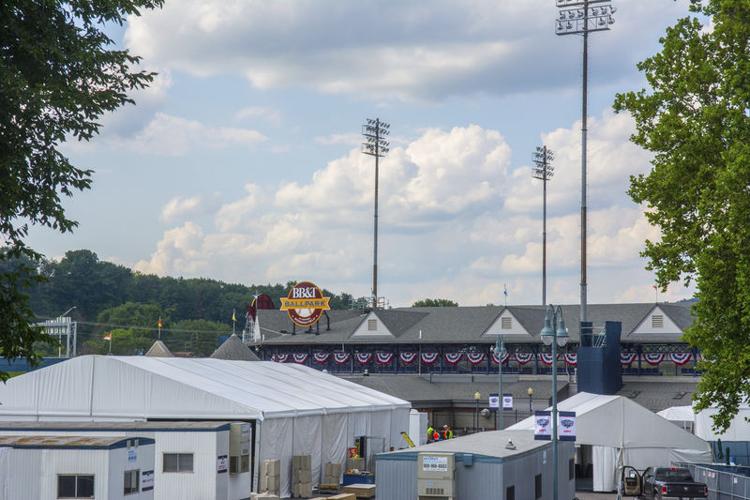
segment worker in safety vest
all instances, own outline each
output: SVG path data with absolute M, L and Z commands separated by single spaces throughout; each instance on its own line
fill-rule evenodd
M 442 439 L 446 440 L 454 438 L 453 437 L 453 432 L 447 424 L 443 426 L 442 435 Z
M 432 442 L 435 430 L 431 424 L 428 424 L 428 426 L 426 432 L 426 438 L 428 443 Z

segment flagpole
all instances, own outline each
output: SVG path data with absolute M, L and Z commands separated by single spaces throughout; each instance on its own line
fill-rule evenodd
M 418 372 L 420 376 L 421 374 L 421 347 L 422 335 L 422 331 L 420 328 L 419 333 L 418 354 Z
M 236 309 L 233 308 L 232 320 L 233 322 L 233 335 L 237 334 L 236 333 Z
M 161 316 L 160 315 L 158 322 L 157 327 L 158 325 L 158 338 L 160 341 L 161 336 L 162 322 Z

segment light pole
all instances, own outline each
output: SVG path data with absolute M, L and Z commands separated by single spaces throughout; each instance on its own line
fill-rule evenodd
M 534 389 L 530 386 L 527 390 L 527 394 L 529 398 L 529 410 L 531 416 L 533 413 L 533 401 Z
M 478 431 L 479 417 L 478 411 L 479 403 L 479 402 L 481 398 L 481 393 L 477 391 L 477 392 L 474 393 L 475 407 L 475 424 L 474 428 L 476 433 Z
M 362 144 L 362 153 L 375 157 L 374 209 L 374 220 L 373 275 L 372 291 L 373 309 L 378 309 L 377 272 L 378 246 L 378 194 L 379 172 L 379 159 L 388 153 L 390 144 L 386 137 L 390 134 L 390 125 L 377 119 L 366 119 L 366 123 L 362 127 L 362 133 L 364 140 Z
M 546 305 L 546 238 L 547 234 L 546 229 L 547 209 L 547 183 L 552 177 L 554 173 L 554 168 L 551 164 L 554 157 L 553 153 L 546 146 L 537 147 L 533 157 L 534 167 L 532 167 L 532 177 L 542 180 L 543 186 L 543 251 L 542 256 L 543 260 L 542 271 L 542 305 Z
M 498 420 L 497 429 L 499 430 L 504 428 L 503 387 L 503 359 L 506 353 L 506 350 L 504 344 L 504 339 L 502 335 L 498 335 L 494 348 L 494 352 L 498 359 L 499 371 L 499 390 L 498 394 L 499 398 L 498 403 Z
M 553 467 L 553 500 L 558 500 L 558 421 L 557 398 L 557 346 L 562 347 L 566 345 L 569 339 L 563 316 L 562 307 L 549 305 L 545 314 L 544 326 L 540 333 L 541 339 L 545 345 L 551 345 L 552 355 L 552 441 Z
M 67 346 L 66 351 L 66 356 L 70 357 L 70 329 L 71 327 L 68 323 L 67 330 L 67 338 L 66 342 Z M 61 356 L 61 345 L 62 329 L 58 326 L 58 358 L 62 357 Z M 58 316 L 61 320 L 69 313 L 77 308 L 77 306 L 72 306 L 60 315 Z M 72 349 L 75 351 L 75 344 Z
M 587 321 L 587 252 L 586 248 L 587 228 L 587 124 L 588 62 L 588 36 L 589 32 L 609 30 L 614 21 L 613 15 L 616 11 L 615 7 L 611 5 L 611 0 L 557 0 L 557 7 L 561 8 L 556 24 L 556 35 L 583 34 L 582 97 L 582 129 L 581 147 L 582 151 L 581 162 L 581 262 L 580 303 L 580 321 Z

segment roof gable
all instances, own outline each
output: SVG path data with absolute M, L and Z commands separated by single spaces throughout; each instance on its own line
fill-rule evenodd
M 631 333 L 626 336 L 631 337 L 639 337 L 643 340 L 647 340 L 652 339 L 656 341 L 669 337 L 673 340 L 679 340 L 684 332 L 665 311 L 661 306 L 655 305 L 641 320 Z
M 483 332 L 482 336 L 496 336 L 500 335 L 505 336 L 523 336 L 531 338 L 531 334 L 526 329 L 514 314 L 506 307 L 497 317 L 493 323 Z
M 395 336 L 384 322 L 378 316 L 375 311 L 371 311 L 361 322 L 359 326 L 355 330 L 352 335 L 352 337 L 388 337 L 393 338 Z

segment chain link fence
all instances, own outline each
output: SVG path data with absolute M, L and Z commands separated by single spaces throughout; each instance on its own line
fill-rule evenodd
M 750 468 L 733 466 L 684 464 L 691 472 L 695 481 L 705 483 L 708 487 L 709 495 L 708 500 L 750 500 Z

